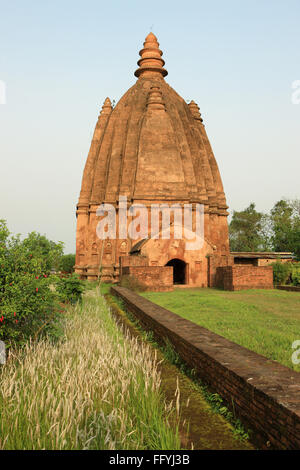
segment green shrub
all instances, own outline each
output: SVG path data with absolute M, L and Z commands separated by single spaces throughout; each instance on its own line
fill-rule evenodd
M 291 275 L 292 283 L 294 286 L 299 286 L 300 284 L 300 263 L 292 265 L 292 271 Z
M 50 273 L 51 269 L 58 270 L 60 265 L 61 259 L 63 255 L 63 242 L 59 242 L 57 243 L 47 239 L 45 236 L 35 232 L 31 232 L 23 242 L 21 246 L 37 260 L 42 271 Z
M 60 264 L 59 269 L 63 272 L 68 273 L 72 273 L 75 263 L 75 254 L 66 254 L 68 255 L 63 255 L 60 260 Z
M 292 264 L 290 263 L 281 263 L 280 261 L 276 261 L 278 262 L 272 263 L 273 269 L 273 276 L 274 284 L 276 285 L 280 285 L 288 283 L 290 280 L 292 272 Z
M 60 250 L 60 245 L 50 242 L 44 237 L 40 238 L 38 234 L 31 234 L 22 242 L 19 236 L 11 237 L 4 220 L 0 221 L 0 339 L 6 342 L 6 346 L 10 347 L 13 343 L 18 345 L 23 344 L 31 337 L 41 333 L 52 332 L 54 322 L 60 314 L 60 308 L 56 294 L 51 288 L 52 280 L 47 270 L 52 266 L 55 258 Z M 37 241 L 36 250 L 34 242 Z
M 278 285 L 291 284 L 295 286 L 300 285 L 300 263 L 282 263 L 278 261 L 272 264 L 273 268 L 273 272 L 274 284 Z
M 60 298 L 61 302 L 69 302 L 73 304 L 82 299 L 82 294 L 85 288 L 84 283 L 77 274 L 73 273 L 72 275 L 64 277 L 56 278 L 55 286 Z

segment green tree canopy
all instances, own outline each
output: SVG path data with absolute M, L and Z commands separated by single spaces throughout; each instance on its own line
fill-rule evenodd
M 44 270 L 48 272 L 52 269 L 58 270 L 63 253 L 63 242 L 55 242 L 47 239 L 46 236 L 40 234 L 36 232 L 31 232 L 23 242 L 24 247 L 34 258 L 39 259 L 42 263 Z
M 290 201 L 283 199 L 275 203 L 270 214 L 270 220 L 272 232 L 271 238 L 273 250 L 276 251 L 292 251 L 300 260 L 300 200 L 294 200 Z
M 254 203 L 251 203 L 244 211 L 234 211 L 232 219 L 229 226 L 230 245 L 231 251 L 258 251 L 271 249 L 269 247 L 269 240 L 267 232 L 267 219 L 266 215 L 260 212 L 256 211 Z
M 61 257 L 60 266 L 60 270 L 67 273 L 71 273 L 73 272 L 73 268 L 75 264 L 75 254 L 66 254 Z
M 257 211 L 253 202 L 245 210 L 233 212 L 233 216 L 229 226 L 229 234 L 231 251 L 281 251 L 292 252 L 300 261 L 300 199 L 291 200 L 281 199 L 275 203 L 269 214 L 265 214 Z

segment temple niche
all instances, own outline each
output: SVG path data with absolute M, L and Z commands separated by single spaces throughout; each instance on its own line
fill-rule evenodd
M 149 285 L 168 288 L 175 284 L 205 287 L 215 285 L 217 267 L 232 265 L 229 248 L 226 199 L 218 166 L 208 139 L 198 105 L 193 101 L 188 103 L 164 80 L 168 73 L 155 35 L 151 33 L 146 37 L 135 74 L 137 81 L 123 96 L 114 108 L 109 98 L 105 99 L 95 129 L 84 171 L 77 211 L 76 262 L 75 270 L 83 279 L 97 279 L 101 275 L 102 281 L 117 282 L 123 274 L 134 275 Z M 113 205 L 116 209 L 117 225 L 119 220 L 119 196 L 127 196 L 128 205 L 143 204 L 149 212 L 152 204 L 184 205 L 189 203 L 194 211 L 198 203 L 204 206 L 204 241 L 200 249 L 186 250 L 188 240 L 184 237 L 179 240 L 174 238 L 175 222 L 171 216 L 171 236 L 170 240 L 150 238 L 150 225 L 148 234 L 134 240 L 130 237 L 102 240 L 97 238 L 96 231 L 99 220 L 96 212 L 99 205 L 104 203 Z

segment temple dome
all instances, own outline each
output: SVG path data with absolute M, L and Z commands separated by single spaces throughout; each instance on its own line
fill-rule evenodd
M 116 203 L 119 195 L 126 195 L 130 201 L 165 201 L 163 200 L 204 203 L 209 211 L 225 215 L 227 207 L 219 170 L 208 139 L 197 104 L 192 100 L 188 105 L 185 100 L 174 91 L 164 78 L 167 74 L 157 40 L 154 34 L 150 32 L 144 43 L 144 47 L 140 52 L 141 58 L 138 62 L 139 67 L 135 73 L 138 78 L 136 82 L 123 96 L 113 109 L 108 97 L 105 101 L 98 120 L 84 172 L 78 208 L 87 207 L 105 202 Z

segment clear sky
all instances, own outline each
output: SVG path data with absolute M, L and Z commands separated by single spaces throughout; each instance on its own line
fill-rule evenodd
M 6 82 L 6 104 L 0 104 L 0 218 L 6 219 L 11 231 L 25 234 L 35 230 L 56 241 L 61 240 L 66 244 L 66 252 L 75 252 L 75 209 L 79 194 L 83 169 L 100 107 L 107 96 L 117 101 L 135 81 L 134 73 L 144 39 L 151 29 L 158 38 L 169 74 L 166 80 L 186 100 L 194 99 L 199 105 L 221 173 L 230 210 L 241 210 L 253 201 L 259 210 L 268 211 L 281 197 L 300 198 L 300 105 L 292 104 L 292 83 L 300 78 L 300 0 L 233 0 L 137 1 L 15 0 L 11 2 L 0 0 L 0 81 Z

